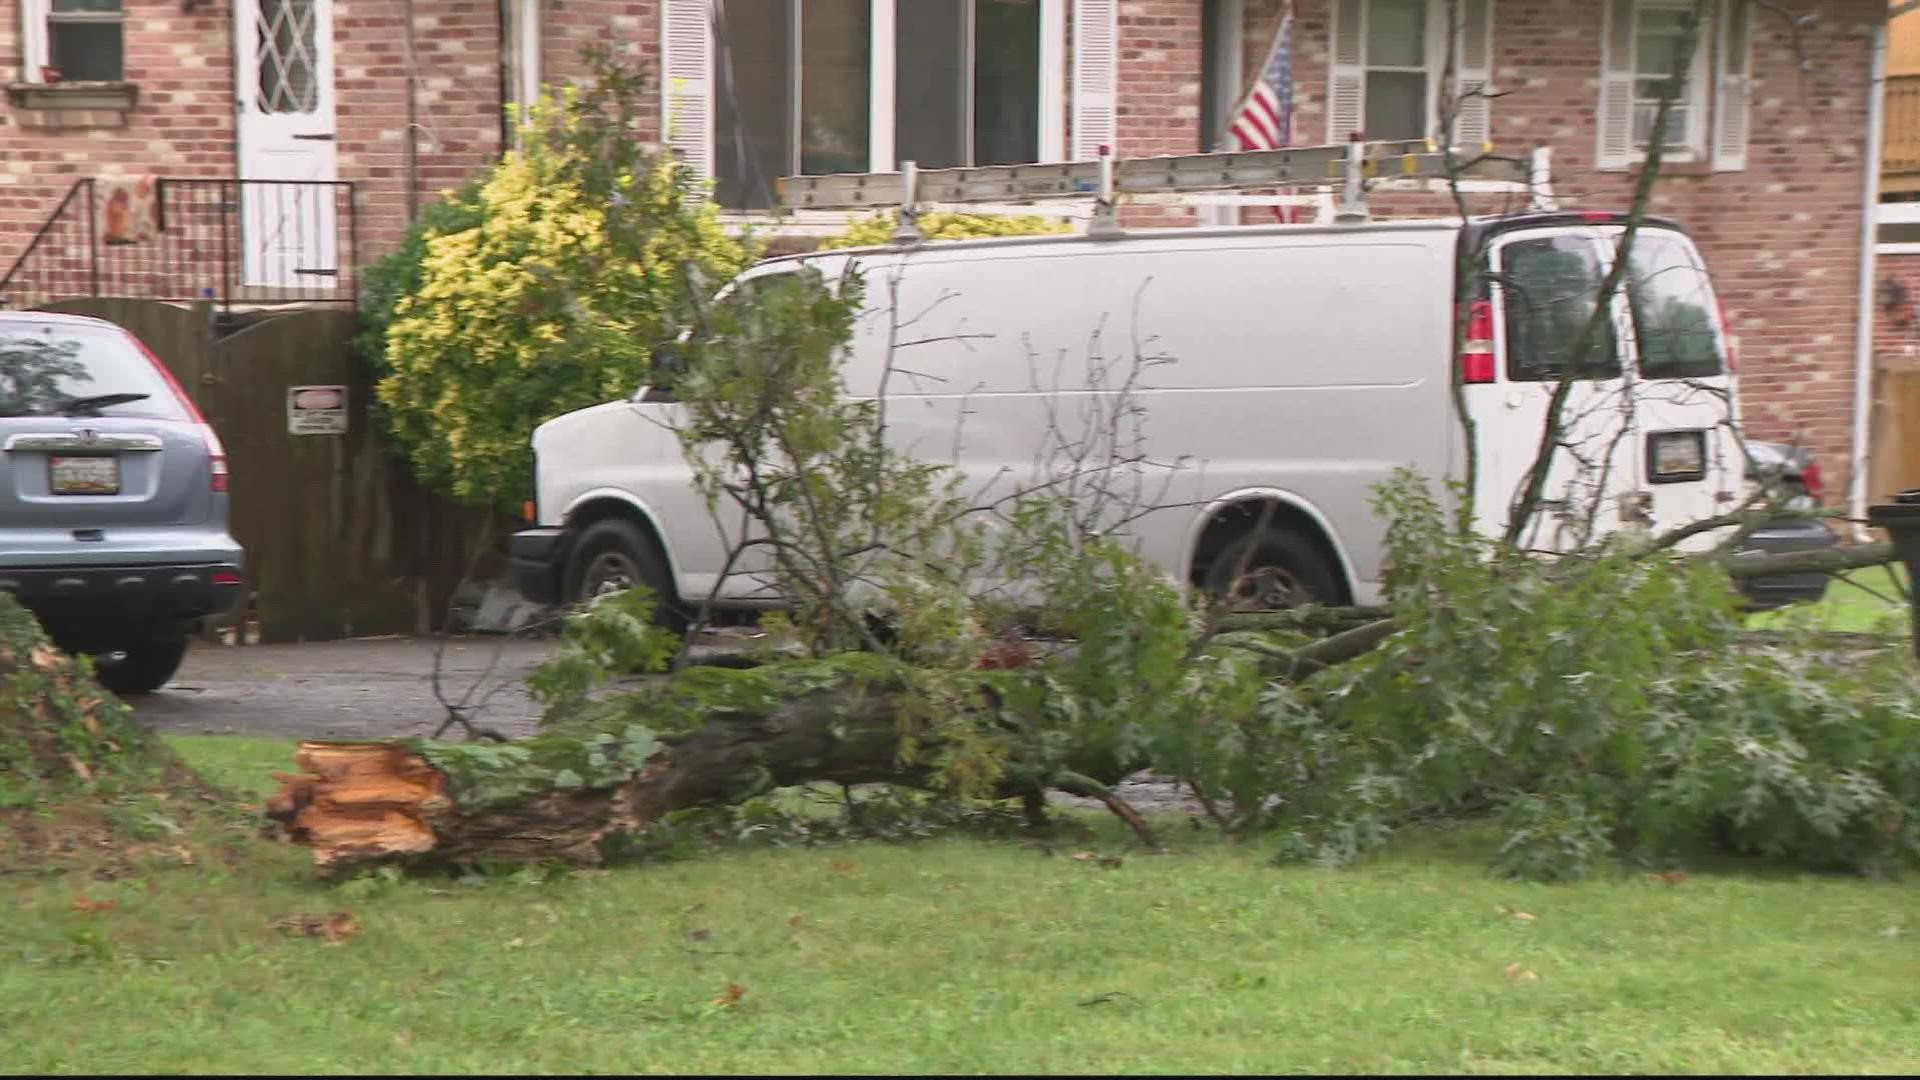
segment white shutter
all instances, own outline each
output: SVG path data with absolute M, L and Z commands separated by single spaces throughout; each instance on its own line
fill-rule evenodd
M 1362 129 L 1365 121 L 1364 14 L 1365 0 L 1332 0 L 1328 110 L 1328 142 L 1333 143 L 1345 142 L 1353 132 Z
M 662 0 L 662 144 L 674 151 L 702 180 L 712 177 L 713 135 L 713 37 L 710 0 Z
M 1088 161 L 1097 157 L 1099 146 L 1110 146 L 1117 157 L 1117 130 L 1118 0 L 1072 0 L 1072 110 L 1071 159 Z
M 1458 36 L 1459 52 L 1455 92 L 1457 102 L 1452 143 L 1463 152 L 1470 155 L 1478 153 L 1491 137 L 1490 118 L 1491 101 L 1486 95 L 1491 83 L 1493 63 L 1493 0 L 1461 0 L 1459 7 L 1463 22 Z
M 21 55 L 24 69 L 21 75 L 21 82 L 38 83 L 43 81 L 41 70 L 48 62 L 48 46 L 46 36 L 46 25 L 49 6 L 48 0 L 21 0 L 19 11 L 22 22 Z
M 1713 138 L 1713 168 L 1719 172 L 1746 169 L 1750 121 L 1752 69 L 1751 3 L 1747 0 L 1722 0 L 1721 32 L 1719 36 Z
M 1601 88 L 1597 119 L 1598 139 L 1596 160 L 1599 168 L 1618 170 L 1628 168 L 1634 157 L 1634 0 L 1608 0 L 1604 13 Z

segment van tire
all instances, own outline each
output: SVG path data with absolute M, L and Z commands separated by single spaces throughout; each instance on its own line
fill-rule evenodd
M 1235 603 L 1238 610 L 1269 610 L 1313 604 L 1331 606 L 1341 603 L 1343 594 L 1338 574 L 1318 545 L 1296 532 L 1270 529 L 1261 534 L 1250 532 L 1223 546 L 1210 563 L 1201 586 L 1215 600 L 1229 595 L 1240 562 L 1245 557 L 1247 577 L 1256 581 L 1243 584 L 1242 592 L 1253 591 L 1245 604 Z M 1276 594 L 1282 590 L 1298 598 L 1286 603 Z
M 584 603 L 603 593 L 643 584 L 654 594 L 654 623 L 675 633 L 685 629 L 689 618 L 680 606 L 664 556 L 653 538 L 632 522 L 615 518 L 598 521 L 587 527 L 574 545 L 566 567 L 564 600 L 573 604 Z
M 127 643 L 118 660 L 100 660 L 96 667 L 96 679 L 102 686 L 117 695 L 141 695 L 157 690 L 171 680 L 183 661 L 189 645 L 188 637 L 182 635 Z

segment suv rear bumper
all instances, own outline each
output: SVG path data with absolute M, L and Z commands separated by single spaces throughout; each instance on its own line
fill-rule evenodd
M 1839 541 L 1823 521 L 1815 519 L 1784 519 L 1758 527 L 1738 550 L 1771 553 L 1816 550 L 1836 545 Z M 1739 590 L 1753 605 L 1770 608 L 1798 602 L 1813 602 L 1824 598 L 1830 579 L 1826 573 L 1813 573 L 1742 579 L 1738 584 Z
M 190 620 L 233 610 L 245 591 L 244 575 L 238 562 L 152 565 L 8 568 L 0 566 L 0 587 L 37 614 L 63 619 L 92 615 L 120 621 L 143 619 Z
M 562 575 L 575 538 L 575 530 L 563 528 L 532 528 L 513 533 L 509 541 L 509 558 L 513 581 L 516 588 L 527 600 L 544 605 L 562 604 Z

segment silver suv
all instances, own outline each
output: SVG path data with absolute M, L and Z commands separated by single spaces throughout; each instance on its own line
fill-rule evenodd
M 145 693 L 170 680 L 200 619 L 232 609 L 243 592 L 243 551 L 228 532 L 228 468 L 221 442 L 166 368 L 132 333 L 102 320 L 37 312 L 0 312 L 0 585 L 35 614 L 57 645 L 70 652 L 95 653 L 101 683 L 118 694 Z

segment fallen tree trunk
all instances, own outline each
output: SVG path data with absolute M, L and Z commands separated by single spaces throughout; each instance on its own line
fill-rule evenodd
M 1773 553 L 1743 553 L 1724 557 L 1721 561 L 1728 574 L 1736 580 L 1773 576 L 1814 573 L 1834 574 L 1891 563 L 1896 559 L 1891 542 L 1877 542 L 1846 547 L 1832 547 L 1808 550 Z
M 309 847 L 322 867 L 398 860 L 421 863 L 456 863 L 480 860 L 598 862 L 611 837 L 634 833 L 678 810 L 735 804 L 778 788 L 820 782 L 854 785 L 883 783 L 934 789 L 940 781 L 930 765 L 940 746 L 922 746 L 912 761 L 902 760 L 902 696 L 897 690 L 839 686 L 802 692 L 755 713 L 721 708 L 685 735 L 659 736 L 635 723 L 620 737 L 555 732 L 506 745 L 438 744 L 418 740 L 386 743 L 302 742 L 294 758 L 300 773 L 277 775 L 282 784 L 266 809 L 293 843 Z M 1151 846 L 1158 845 L 1144 821 L 1109 790 L 1132 767 L 1096 761 L 1034 777 L 1014 766 L 995 793 L 1004 797 L 1036 797 L 1047 787 L 1102 800 Z

